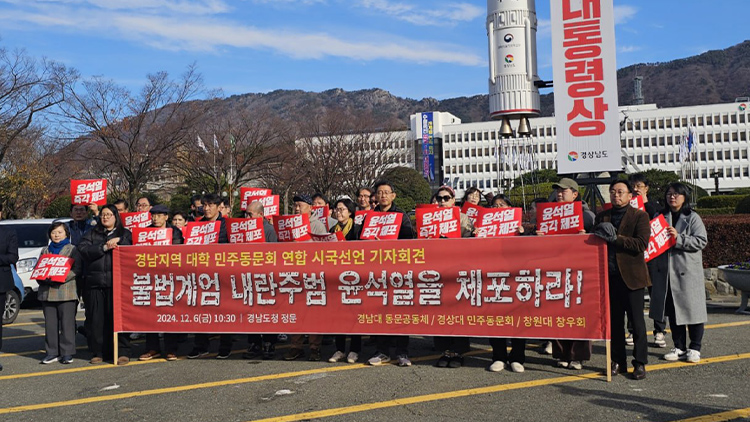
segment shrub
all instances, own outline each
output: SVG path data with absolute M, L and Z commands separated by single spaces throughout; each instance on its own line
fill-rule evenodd
M 702 209 L 707 208 L 736 208 L 737 206 L 747 195 L 716 195 L 714 196 L 701 197 L 697 201 L 697 207 Z
M 750 195 L 750 187 L 744 187 L 742 188 L 738 188 L 732 191 L 732 194 L 737 195 Z
M 745 198 L 738 203 L 735 209 L 735 213 L 738 214 L 750 214 L 750 196 L 746 196 Z
M 730 207 L 722 207 L 720 208 L 700 208 L 696 210 L 701 217 L 705 216 L 726 215 L 733 215 L 736 208 Z
M 750 259 L 750 236 L 746 236 L 750 229 L 750 215 L 732 215 L 730 216 L 706 216 L 703 219 L 708 235 L 708 243 L 706 247 L 703 251 L 703 263 L 705 268 L 714 267 L 720 265 L 743 261 Z

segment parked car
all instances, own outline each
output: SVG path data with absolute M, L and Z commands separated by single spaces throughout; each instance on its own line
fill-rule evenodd
M 39 286 L 36 281 L 30 279 L 31 273 L 35 267 L 39 256 L 43 248 L 48 245 L 49 241 L 48 232 L 49 226 L 54 222 L 61 221 L 66 223 L 72 220 L 71 218 L 61 218 L 59 219 L 34 219 L 12 220 L 0 220 L 0 225 L 11 226 L 16 232 L 18 240 L 19 254 L 19 259 L 16 265 L 17 273 L 23 283 L 24 296 L 30 297 L 32 292 L 36 292 Z
M 2 319 L 2 324 L 7 325 L 13 323 L 19 314 L 22 302 L 25 296 L 25 290 L 20 277 L 18 275 L 14 265 L 10 267 L 13 275 L 15 287 L 14 290 L 7 292 L 6 299 L 3 310 Z

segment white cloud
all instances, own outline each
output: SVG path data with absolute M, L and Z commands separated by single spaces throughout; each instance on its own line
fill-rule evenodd
M 635 16 L 638 10 L 635 7 L 626 5 L 614 5 L 614 16 L 615 24 L 621 24 L 625 23 Z
M 467 22 L 478 18 L 486 13 L 485 9 L 469 3 L 432 3 L 428 6 L 424 7 L 406 3 L 395 2 L 387 0 L 359 0 L 359 5 L 364 8 L 373 10 L 413 24 L 422 26 L 433 25 L 437 26 L 454 25 L 460 22 Z
M 639 51 L 643 48 L 639 46 L 636 46 L 628 45 L 618 46 L 618 52 L 623 53 L 629 53 Z

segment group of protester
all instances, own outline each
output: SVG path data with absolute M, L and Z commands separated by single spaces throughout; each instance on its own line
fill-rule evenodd
M 701 251 L 707 243 L 706 231 L 700 217 L 691 209 L 689 187 L 679 182 L 666 187 L 663 211 L 648 200 L 649 183 L 642 174 L 633 174 L 626 180 L 615 180 L 609 187 L 611 208 L 596 215 L 583 203 L 583 233 L 592 233 L 607 241 L 612 342 L 611 374 L 627 373 L 626 343 L 633 339 L 632 378 L 645 378 L 648 346 L 644 313 L 645 288 L 650 290 L 650 317 L 654 322 L 655 345 L 666 348 L 665 331 L 668 318 L 675 347 L 663 357 L 669 361 L 699 362 L 704 323 L 707 319 L 702 273 Z M 49 228 L 49 245 L 42 251 L 72 258 L 73 265 L 64 284 L 40 280 L 39 296 L 45 316 L 46 357 L 40 363 L 71 363 L 75 352 L 75 317 L 79 297 L 85 305 L 85 324 L 80 331 L 86 335 L 93 365 L 114 358 L 112 251 L 123 245 L 132 245 L 131 232 L 124 227 L 119 214 L 130 210 L 127 201 L 119 200 L 104 207 L 71 205 L 71 223 L 55 222 Z M 358 240 L 362 227 L 353 220 L 358 209 L 403 214 L 398 239 L 411 239 L 415 234 L 408 214 L 395 205 L 396 191 L 389 182 L 381 181 L 371 188 L 360 188 L 355 201 L 345 196 L 333 202 L 329 229 L 317 219 L 310 218 L 312 234 L 341 233 L 346 241 Z M 190 221 L 220 221 L 219 243 L 228 243 L 224 218 L 231 212 L 223 198 L 214 194 L 191 197 L 191 212 L 173 212 L 163 205 L 152 205 L 148 198 L 138 198 L 136 210 L 150 212 L 152 227 L 172 227 L 172 244 L 183 244 L 182 228 Z M 513 338 L 509 354 L 506 338 L 490 338 L 493 356 L 489 370 L 497 373 L 507 368 L 514 372 L 524 372 L 526 339 Z M 587 341 L 552 340 L 551 353 L 561 367 L 577 370 L 591 357 L 591 343 Z M 398 366 L 410 366 L 408 336 L 376 336 L 374 354 L 367 361 L 371 366 L 391 362 L 390 348 L 394 348 Z M 18 260 L 17 241 L 14 231 L 0 226 L 0 302 L 11 287 L 10 266 Z M 662 213 L 669 225 L 668 233 L 677 242 L 667 252 L 646 263 L 644 257 L 650 235 L 650 220 Z M 434 337 L 435 348 L 442 352 L 436 367 L 459 368 L 470 345 L 469 337 Z M 138 359 L 147 360 L 163 356 L 168 361 L 176 360 L 178 343 L 185 340 L 181 334 L 163 334 L 163 349 L 159 334 L 147 334 L 146 351 Z M 320 361 L 323 335 L 291 335 L 291 346 L 283 357 L 286 361 L 305 357 L 304 344 L 307 339 L 310 361 Z M 348 354 L 346 336 L 338 334 L 335 338 L 335 351 L 328 362 L 358 362 L 362 351 L 362 336 L 351 335 Z M 273 359 L 278 335 L 250 334 L 245 358 Z M 532 203 L 581 201 L 579 186 L 573 179 L 564 178 L 553 185 L 555 197 L 535 199 Z M 311 215 L 313 206 L 329 204 L 324 195 L 294 195 L 294 213 Z M 450 186 L 441 186 L 430 200 L 440 207 L 454 207 L 457 203 L 455 192 Z M 208 355 L 209 339 L 208 334 L 196 334 L 189 360 Z M 131 339 L 127 334 L 118 334 L 119 365 L 130 361 Z M 216 358 L 224 359 L 230 356 L 234 335 L 222 334 Z M 514 206 L 508 198 L 500 194 L 485 198 L 488 207 L 503 208 Z M 484 195 L 473 186 L 466 191 L 463 201 L 479 206 Z M 462 238 L 476 235 L 471 220 L 462 212 L 460 220 Z M 246 217 L 264 217 L 263 205 L 255 200 L 247 206 Z M 264 218 L 265 242 L 278 241 L 273 226 Z M 631 207 L 630 202 L 635 195 L 643 196 L 645 211 Z M 541 235 L 532 225 L 526 229 L 519 227 L 519 235 Z M 631 334 L 625 335 L 625 315 Z

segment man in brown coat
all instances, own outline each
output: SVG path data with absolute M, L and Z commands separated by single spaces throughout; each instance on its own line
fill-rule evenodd
M 650 234 L 649 217 L 647 213 L 631 207 L 629 203 L 633 195 L 632 185 L 624 180 L 617 180 L 610 185 L 610 199 L 613 207 L 601 213 L 596 217 L 594 233 L 608 242 L 609 291 L 612 346 L 612 363 L 611 370 L 613 375 L 627 372 L 625 341 L 624 316 L 626 312 L 633 326 L 634 349 L 633 354 L 633 379 L 640 380 L 646 377 L 647 349 L 647 340 L 644 313 L 644 297 L 645 289 L 650 283 L 648 272 L 644 257 L 644 252 L 648 245 Z

